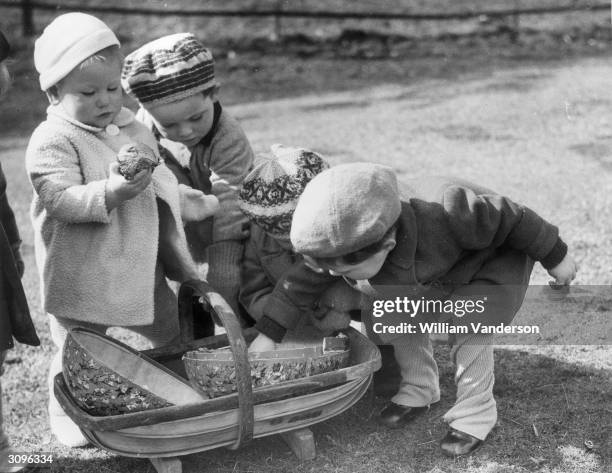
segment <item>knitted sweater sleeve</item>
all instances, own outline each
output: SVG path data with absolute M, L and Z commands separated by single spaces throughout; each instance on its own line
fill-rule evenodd
M 96 222 L 107 223 L 111 221 L 107 210 L 105 190 L 106 180 L 101 180 L 84 183 L 77 151 L 66 137 L 45 128 L 41 125 L 34 133 L 31 138 L 26 152 L 26 169 L 37 197 L 49 216 L 58 220 L 70 223 Z
M 210 158 L 209 167 L 212 172 L 211 177 L 212 193 L 218 197 L 221 210 L 214 218 L 213 235 L 213 241 L 233 239 L 243 240 L 245 236 L 243 229 L 248 220 L 240 210 L 238 204 L 238 193 L 244 179 L 252 167 L 254 158 L 253 152 L 245 134 L 236 120 L 223 111 L 220 119 L 218 132 L 213 140 Z
M 466 250 L 475 250 L 506 245 L 524 252 L 535 260 L 540 262 L 548 270 L 561 262 L 567 252 L 567 245 L 560 239 L 558 228 L 546 221 L 532 210 L 516 203 L 506 197 L 493 194 L 478 195 L 470 189 L 460 186 L 451 186 L 444 191 L 443 204 L 448 216 L 448 223 L 451 233 L 461 247 Z

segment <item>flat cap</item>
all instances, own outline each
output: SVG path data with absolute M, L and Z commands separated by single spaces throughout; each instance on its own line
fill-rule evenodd
M 401 206 L 396 175 L 390 167 L 371 163 L 350 163 L 332 167 L 316 176 L 305 188 L 294 212 L 290 235 L 292 245 L 296 251 L 313 257 L 335 257 L 345 255 L 361 249 L 382 239 L 386 232 L 399 218 Z

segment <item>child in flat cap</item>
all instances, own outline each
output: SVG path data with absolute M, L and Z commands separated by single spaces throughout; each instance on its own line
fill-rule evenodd
M 252 167 L 253 155 L 249 142 L 237 121 L 223 109 L 217 97 L 218 83 L 215 78 L 213 55 L 191 33 L 181 33 L 163 37 L 146 44 L 127 56 L 123 67 L 122 82 L 124 89 L 139 102 L 141 108 L 137 116 L 161 139 L 162 144 L 177 159 L 167 158 L 167 162 L 180 181 L 206 193 L 211 193 L 218 197 L 222 210 L 210 221 L 189 224 L 186 229 L 189 246 L 195 261 L 208 263 L 207 279 L 229 303 L 236 313 L 240 313 L 238 298 L 240 279 L 240 266 L 244 249 L 244 240 L 248 235 L 248 221 L 239 209 L 237 191 L 243 180 Z
M 263 309 L 277 282 L 286 271 L 302 260 L 302 256 L 294 251 L 289 237 L 293 213 L 303 189 L 311 179 L 329 166 L 322 156 L 306 149 L 272 145 L 270 155 L 258 155 L 253 169 L 246 177 L 239 195 L 241 209 L 251 221 L 251 232 L 246 244 L 242 270 L 240 300 L 252 318 L 259 320 L 263 315 Z M 311 316 L 309 322 L 327 335 L 339 330 L 347 328 L 351 320 L 349 312 L 360 308 L 355 302 L 358 298 L 358 294 L 342 280 L 330 286 L 313 307 L 305 307 L 303 311 Z
M 26 168 L 34 190 L 31 214 L 35 232 L 35 253 L 41 282 L 42 306 L 49 316 L 51 337 L 58 348 L 49 372 L 50 401 L 49 408 L 51 429 L 61 443 L 76 447 L 86 442 L 79 429 L 63 411 L 53 394 L 53 377 L 62 370 L 61 350 L 69 328 L 79 325 L 103 332 L 110 326 L 124 326 L 145 336 L 155 347 L 171 343 L 179 336 L 176 298 L 166 281 L 166 276 L 178 282 L 198 277 L 197 269 L 189 253 L 183 227 L 181 202 L 185 200 L 174 174 L 162 163 L 153 168 L 142 169 L 129 181 L 120 174 L 117 160 L 120 149 L 126 146 L 148 147 L 151 155 L 159 159 L 156 138 L 128 109 L 122 107 L 121 72 L 122 57 L 119 50 L 119 41 L 106 24 L 93 16 L 81 13 L 69 13 L 53 19 L 35 43 L 34 62 L 39 75 L 40 85 L 50 101 L 46 118 L 31 135 L 26 154 Z M 188 195 L 204 202 L 205 194 L 191 189 Z M 194 218 L 206 218 L 212 212 L 202 212 Z
M 459 180 L 437 178 L 409 181 L 403 190 L 407 200 L 400 200 L 396 176 L 389 167 L 366 163 L 338 165 L 319 174 L 306 186 L 294 213 L 290 236 L 293 247 L 312 266 L 322 271 L 308 275 L 292 270 L 286 272 L 263 309 L 264 314 L 256 326 L 262 333 L 254 341 L 263 349 L 284 336 L 285 331 L 296 323 L 301 314 L 295 305 L 317 298 L 317 286 L 321 291 L 335 278 L 341 278 L 374 299 L 378 293 L 376 287 L 401 286 L 410 288 L 412 298 L 417 299 L 434 291 L 447 298 L 468 297 L 479 283 L 496 295 L 493 315 L 498 322 L 510 323 L 523 301 L 534 262 L 539 261 L 559 285 L 567 285 L 574 279 L 577 268 L 556 228 L 528 208 L 479 186 Z M 481 445 L 495 424 L 497 416 L 493 391 L 494 375 L 493 334 L 471 332 L 453 335 L 451 356 L 456 365 L 457 396 L 455 404 L 443 417 L 450 427 L 440 444 L 442 451 L 449 456 L 467 455 Z M 407 333 L 400 335 L 391 335 L 382 340 L 392 345 L 401 370 L 402 381 L 398 392 L 381 413 L 381 422 L 390 427 L 403 426 L 440 399 L 438 371 L 428 333 Z M 306 282 L 311 286 L 306 290 L 299 290 Z

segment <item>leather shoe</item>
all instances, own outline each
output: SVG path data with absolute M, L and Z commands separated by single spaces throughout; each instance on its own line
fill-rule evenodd
M 440 448 L 445 455 L 453 457 L 467 455 L 473 452 L 483 444 L 483 441 L 469 434 L 450 428 L 444 438 L 440 442 Z
M 399 405 L 391 401 L 380 413 L 380 422 L 384 425 L 390 428 L 398 428 L 408 423 L 420 414 L 428 410 L 430 406 L 415 407 Z

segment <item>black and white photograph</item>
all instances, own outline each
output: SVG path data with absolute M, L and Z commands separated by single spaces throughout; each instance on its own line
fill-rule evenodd
M 0 0 L 0 472 L 156 473 L 604 473 L 612 471 L 612 2 L 599 0 Z

